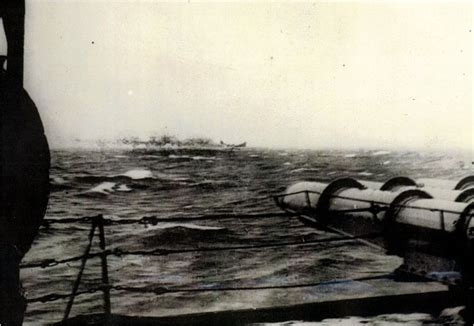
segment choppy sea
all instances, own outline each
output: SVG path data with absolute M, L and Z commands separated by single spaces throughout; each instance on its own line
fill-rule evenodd
M 302 180 L 328 181 L 345 176 L 368 180 L 383 181 L 395 176 L 457 178 L 470 174 L 469 163 L 464 155 L 452 153 L 369 150 L 364 151 L 243 149 L 238 151 L 206 150 L 159 151 L 147 150 L 57 150 L 52 152 L 51 184 L 52 189 L 46 218 L 60 219 L 101 214 L 110 219 L 139 219 L 145 216 L 164 218 L 216 215 L 215 219 L 189 223 L 160 223 L 156 225 L 133 224 L 105 226 L 107 248 L 134 250 L 162 248 L 178 249 L 257 244 L 315 239 L 331 235 L 306 226 L 296 219 L 278 216 L 273 219 L 238 219 L 239 214 L 280 213 L 268 196 L 284 190 L 291 183 Z M 320 243 L 312 246 L 177 254 L 161 256 L 108 256 L 110 284 L 122 286 L 154 286 L 198 288 L 280 285 L 369 276 L 391 271 L 401 263 L 400 259 L 388 256 L 354 242 L 340 242 L 329 244 Z M 322 294 L 308 289 L 280 290 L 157 294 L 133 293 L 117 290 L 110 291 L 112 312 L 118 314 L 148 316 L 172 315 L 211 310 L 274 306 L 306 302 Z M 25 258 L 24 263 L 48 259 L 61 259 L 81 255 L 86 247 L 90 226 L 86 223 L 54 224 L 43 228 Z M 81 262 L 72 262 L 46 268 L 21 269 L 21 277 L 28 298 L 40 297 L 51 293 L 70 294 Z M 62 320 L 67 298 L 53 301 L 28 304 L 25 322 L 32 325 L 45 324 Z M 380 323 L 384 321 L 418 324 L 428 322 L 432 316 L 416 314 L 368 319 L 349 318 L 321 322 L 327 324 Z M 102 311 L 102 292 L 77 295 L 70 316 Z M 98 257 L 87 262 L 80 291 L 100 286 L 101 265 Z M 362 283 L 350 290 L 355 291 L 371 291 Z M 324 273 L 317 267 L 330 265 L 336 261 L 338 268 L 326 268 Z M 235 219 L 219 220 L 219 215 L 236 215 Z M 97 239 L 93 244 L 93 252 L 98 250 Z

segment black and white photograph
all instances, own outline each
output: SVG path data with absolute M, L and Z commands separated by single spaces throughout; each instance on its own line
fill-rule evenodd
M 474 151 L 472 2 L 431 0 L 266 1 L 42 0 L 0 0 L 0 156 L 1 160 L 0 241 L 0 326 L 35 325 L 241 325 L 279 326 L 374 325 L 474 325 Z

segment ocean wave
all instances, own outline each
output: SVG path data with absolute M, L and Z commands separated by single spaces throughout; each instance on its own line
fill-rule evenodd
M 104 197 L 102 196 L 107 196 L 116 192 L 130 192 L 133 190 L 130 188 L 125 184 L 119 184 L 115 182 L 105 181 L 95 186 L 88 190 L 82 192 L 78 194 L 79 196 L 94 197 L 99 196 Z
M 379 151 L 374 152 L 370 155 L 375 156 L 377 156 L 391 154 L 391 152 L 390 151 L 382 150 L 381 150 Z
M 359 172 L 358 175 L 365 176 L 372 176 L 373 174 L 373 173 L 366 171 L 361 171 L 363 172 Z
M 85 172 L 81 175 L 77 175 L 73 178 L 75 182 L 86 183 L 115 182 L 127 182 L 133 180 L 133 181 L 146 180 L 156 179 L 151 171 L 146 169 L 132 169 L 124 173 L 112 175 L 92 175 Z
M 188 160 L 192 158 L 188 155 L 183 155 L 171 154 L 167 157 L 171 159 L 184 160 Z
M 291 174 L 295 173 L 306 172 L 316 172 L 320 171 L 319 169 L 315 168 L 298 168 L 290 171 Z
M 133 180 L 154 179 L 153 173 L 149 170 L 145 169 L 132 169 L 134 170 L 130 170 L 122 174 L 116 175 L 119 176 L 123 176 L 129 178 Z
M 190 178 L 185 176 L 173 174 L 156 173 L 154 178 L 162 181 L 173 182 L 186 182 L 190 181 Z
M 64 184 L 68 182 L 62 177 L 55 175 L 50 175 L 50 183 L 56 184 L 60 185 L 58 184 Z
M 53 192 L 58 192 L 68 190 L 72 188 L 72 186 L 62 177 L 55 175 L 51 175 L 49 179 L 50 179 L 50 191 Z
M 64 191 L 72 189 L 72 186 L 71 186 L 67 184 L 60 184 L 50 183 L 50 191 L 51 193 Z
M 163 229 L 180 228 L 184 228 L 194 230 L 211 231 L 215 231 L 224 230 L 227 228 L 223 227 L 220 227 L 206 226 L 189 223 L 168 223 L 164 222 L 166 223 L 161 223 L 155 226 L 151 226 L 148 228 L 153 229 Z
M 123 184 L 119 185 L 116 189 L 116 191 L 123 192 L 130 192 L 134 189 L 129 188 L 127 185 Z
M 211 161 L 216 159 L 216 157 L 214 156 L 194 156 L 193 155 L 192 160 L 196 160 L 200 161 L 202 160 Z
M 199 225 L 188 223 L 161 223 L 155 226 L 148 226 L 148 229 L 153 231 L 142 237 L 141 240 L 146 246 L 169 246 L 171 243 L 173 247 L 183 245 L 187 247 L 209 242 L 211 240 L 217 242 L 222 239 L 227 239 L 229 230 L 223 227 L 216 227 Z
M 207 180 L 199 182 L 198 182 L 191 184 L 192 187 L 196 187 L 204 189 L 216 189 L 237 187 L 238 185 L 237 183 L 229 180 L 220 180 L 222 181 L 214 180 Z
M 351 153 L 349 154 L 345 154 L 344 157 L 347 158 L 353 158 L 357 157 L 357 154 Z
M 114 192 L 115 191 L 114 186 L 115 188 L 117 184 L 113 182 L 104 182 L 86 191 L 86 193 L 95 193 L 107 195 Z

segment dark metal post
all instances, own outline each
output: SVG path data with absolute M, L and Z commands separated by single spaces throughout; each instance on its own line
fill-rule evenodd
M 18 108 L 23 89 L 24 53 L 24 32 L 25 10 L 25 1 L 3 0 L 0 6 L 0 16 L 3 20 L 3 24 L 7 42 L 7 47 L 8 58 L 5 83 L 6 85 L 7 102 L 9 114 L 12 115 Z
M 42 124 L 36 106 L 23 88 L 25 12 L 25 0 L 0 0 L 0 16 L 7 42 L 7 55 L 0 55 L 0 239 L 0 325 L 21 325 L 26 305 L 26 301 L 22 294 L 19 273 L 19 263 L 30 247 L 37 233 L 45 214 L 49 193 L 49 174 L 50 160 L 49 151 Z M 7 67 L 5 71 L 3 64 L 7 59 Z
M 444 211 L 442 210 L 440 210 L 440 218 L 441 230 L 444 231 L 445 231 L 445 226 Z
M 68 318 L 72 307 L 74 302 L 75 297 L 79 287 L 81 280 L 86 264 L 87 261 L 89 257 L 90 250 L 92 246 L 92 242 L 97 224 L 96 225 L 96 221 L 94 221 L 93 220 L 91 229 L 88 238 L 88 244 L 85 251 L 81 261 L 81 266 L 73 287 L 73 290 L 71 294 L 70 299 L 67 306 L 64 314 L 63 321 L 66 321 Z
M 101 214 L 97 219 L 97 223 L 99 230 L 100 248 L 102 252 L 101 255 L 102 279 L 103 290 L 104 296 L 104 312 L 106 315 L 110 315 L 111 311 L 110 295 L 109 280 L 108 274 L 107 255 L 105 251 L 106 247 L 105 239 L 104 224 L 104 220 Z
M 306 203 L 307 201 L 308 208 L 311 208 L 311 203 L 309 193 L 308 191 L 305 191 Z

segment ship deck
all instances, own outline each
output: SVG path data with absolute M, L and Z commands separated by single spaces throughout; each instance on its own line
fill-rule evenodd
M 460 295 L 453 291 L 449 291 L 447 286 L 434 282 L 400 282 L 389 277 L 362 281 L 343 281 L 331 284 L 322 284 L 314 287 L 313 290 L 321 294 L 319 298 L 306 303 L 272 307 L 260 306 L 254 303 L 244 309 L 209 311 L 181 315 L 159 316 L 128 316 L 111 314 L 79 315 L 57 325 L 100 325 L 108 323 L 112 325 L 243 325 L 255 323 L 274 322 L 281 322 L 290 320 L 311 321 L 317 321 L 327 318 L 350 316 L 372 316 L 387 313 L 403 313 L 424 312 L 436 315 L 444 308 L 461 304 Z M 285 290 L 288 295 L 297 296 L 299 289 Z M 359 288 L 367 289 L 361 294 Z
M 318 283 L 267 289 L 247 289 L 236 296 L 234 289 L 228 289 L 233 295 L 226 295 L 226 289 L 220 289 L 218 299 L 219 305 L 206 306 L 204 302 L 200 310 L 187 310 L 180 306 L 170 309 L 169 304 L 174 300 L 172 297 L 162 298 L 156 302 L 156 311 L 160 311 L 160 306 L 168 305 L 164 312 L 156 315 L 145 314 L 133 315 L 115 314 L 113 295 L 111 313 L 80 315 L 68 318 L 57 325 L 170 325 L 243 325 L 270 322 L 282 322 L 291 320 L 306 321 L 318 321 L 327 318 L 350 316 L 374 316 L 387 313 L 405 313 L 424 312 L 436 315 L 444 308 L 462 305 L 462 294 L 449 288 L 442 283 L 417 279 L 397 279 L 391 267 L 381 268 L 375 273 L 362 276 L 355 265 L 354 270 L 347 271 L 347 265 L 333 264 L 329 265 L 319 264 L 318 274 L 325 275 L 331 274 L 331 270 L 344 269 L 345 277 L 328 280 L 323 280 Z M 365 240 L 353 239 L 348 242 L 356 242 L 363 250 L 374 251 L 374 246 Z M 212 295 L 216 293 L 207 293 L 195 292 L 195 300 L 206 302 L 207 295 Z M 381 253 L 380 266 L 387 262 Z M 311 219 L 302 217 L 303 222 L 311 224 Z

